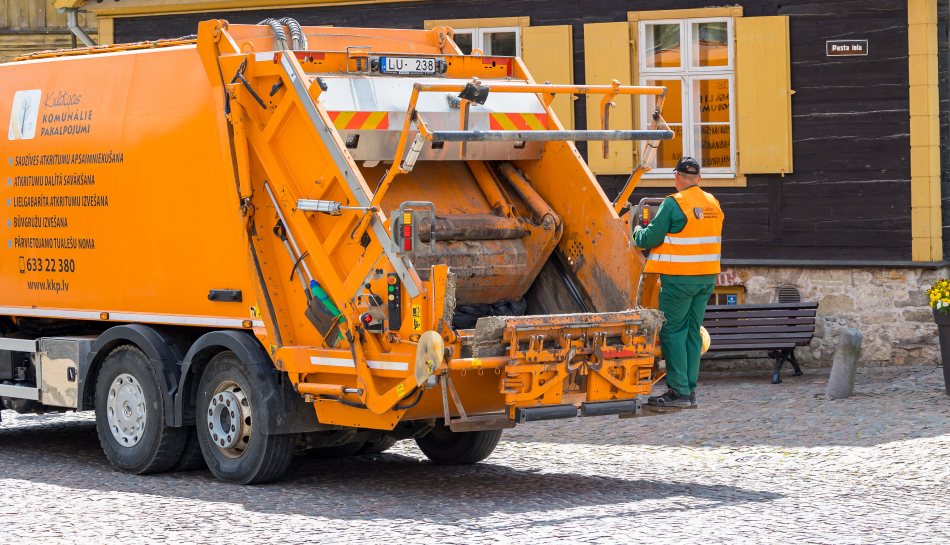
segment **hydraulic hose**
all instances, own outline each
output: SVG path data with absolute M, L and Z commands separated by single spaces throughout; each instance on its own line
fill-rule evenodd
M 414 400 L 410 404 L 404 405 L 396 404 L 392 409 L 399 410 L 410 409 L 418 404 L 421 400 L 424 390 L 419 388 L 415 388 L 418 390 L 418 394 Z M 410 391 L 410 397 L 412 394 Z
M 280 23 L 287 26 L 291 30 L 292 38 L 292 50 L 308 50 L 308 45 L 301 26 L 294 18 L 284 17 L 279 20 Z
M 278 48 L 282 50 L 288 50 L 286 35 L 280 22 L 272 18 L 268 18 L 257 24 L 260 25 L 269 25 L 274 31 L 277 42 Z
M 329 400 L 336 401 L 346 406 L 361 409 L 367 409 L 366 405 L 362 403 L 353 402 L 340 397 L 326 394 L 321 394 L 317 396 L 320 399 L 324 399 Z

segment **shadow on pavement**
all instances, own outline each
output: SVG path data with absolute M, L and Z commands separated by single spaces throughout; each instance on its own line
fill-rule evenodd
M 702 373 L 697 388 L 699 409 L 670 414 L 622 420 L 605 416 L 596 426 L 586 419 L 575 419 L 530 423 L 506 432 L 502 440 L 529 443 L 547 442 L 569 444 L 701 447 L 810 447 L 871 446 L 918 438 L 931 438 L 950 434 L 950 399 L 945 392 L 939 368 L 886 368 L 882 369 L 859 369 L 854 396 L 844 400 L 824 399 L 829 369 L 805 370 L 805 376 L 796 377 L 786 374 L 781 384 L 772 385 L 770 373 Z M 654 389 L 654 396 L 666 390 L 662 380 Z
M 549 472 L 558 462 L 547 464 L 547 470 L 524 470 L 489 462 L 466 466 L 441 467 L 409 456 L 387 454 L 328 460 L 297 456 L 282 481 L 268 485 L 238 487 L 217 482 L 208 470 L 143 476 L 125 475 L 113 469 L 102 452 L 93 422 L 85 421 L 0 429 L 0 479 L 26 480 L 38 484 L 61 486 L 93 493 L 140 493 L 171 498 L 240 504 L 247 510 L 271 514 L 291 514 L 349 520 L 366 519 L 429 519 L 455 522 L 492 513 L 510 514 L 593 505 L 621 507 L 609 510 L 612 516 L 639 513 L 645 509 L 620 504 L 679 498 L 675 507 L 664 506 L 660 511 L 712 508 L 723 505 L 774 501 L 782 495 L 732 486 L 581 474 L 570 470 L 586 471 L 583 460 L 564 461 L 564 472 Z M 702 497 L 702 501 L 690 501 L 692 496 Z

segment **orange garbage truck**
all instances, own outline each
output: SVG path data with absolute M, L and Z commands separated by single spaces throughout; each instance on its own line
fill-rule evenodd
M 632 244 L 626 202 L 650 155 L 615 202 L 607 199 L 573 144 L 577 141 L 643 140 L 648 151 L 673 136 L 660 115 L 665 88 L 537 84 L 519 58 L 461 54 L 446 26 L 426 31 L 305 27 L 287 19 L 252 26 L 202 21 L 194 38 L 35 53 L 0 66 L 0 120 L 9 126 L 0 148 L 6 217 L 1 223 L 4 256 L 0 263 L 0 400 L 4 409 L 25 413 L 92 410 L 107 459 L 121 471 L 138 474 L 203 466 L 225 483 L 270 482 L 284 474 L 295 451 L 343 454 L 382 452 L 399 440 L 414 439 L 426 457 L 440 464 L 475 463 L 490 455 L 505 428 L 545 419 L 642 414 L 639 400 L 662 374 L 654 359 L 661 314 L 638 304 L 655 300 L 654 282 L 640 282 L 644 259 Z M 588 94 L 604 111 L 599 130 L 565 130 L 549 106 L 557 93 Z M 641 94 L 656 111 L 649 131 L 610 130 L 609 107 L 617 94 Z

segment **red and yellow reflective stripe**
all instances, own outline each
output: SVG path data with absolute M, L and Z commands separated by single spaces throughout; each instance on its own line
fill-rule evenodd
M 516 113 L 490 113 L 490 130 L 546 130 L 547 126 L 547 118 L 546 114 Z
M 387 112 L 327 112 L 333 122 L 336 129 L 341 130 L 383 130 L 389 128 L 389 118 Z

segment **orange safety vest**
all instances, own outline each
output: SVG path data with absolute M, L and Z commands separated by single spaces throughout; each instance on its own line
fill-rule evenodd
M 723 213 L 718 202 L 713 196 L 694 186 L 670 196 L 675 199 L 687 220 L 685 228 L 680 233 L 667 233 L 664 243 L 652 249 L 643 272 L 673 275 L 703 275 L 720 273 L 721 237 L 723 218 Z

